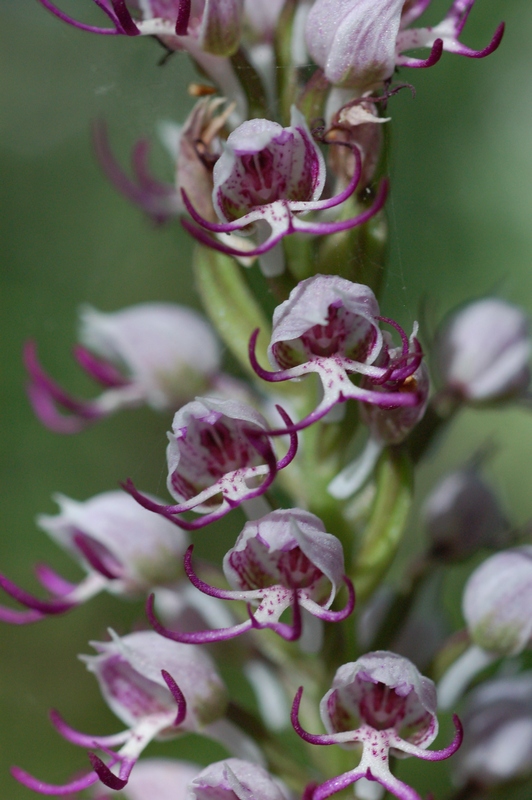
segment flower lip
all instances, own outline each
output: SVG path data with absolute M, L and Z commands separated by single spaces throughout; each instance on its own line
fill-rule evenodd
M 186 547 L 187 539 L 185 532 L 178 531 L 166 521 L 148 513 L 121 491 L 112 491 L 99 494 L 81 503 L 61 495 L 55 495 L 60 510 L 57 516 L 40 515 L 37 520 L 39 526 L 59 544 L 77 558 L 81 557 L 95 570 L 111 581 L 117 579 L 121 581 L 120 587 L 116 586 L 115 590 L 135 594 L 146 591 L 147 587 L 169 583 L 178 576 L 180 569 L 176 566 Z
M 221 56 L 229 56 L 238 48 L 241 34 L 241 19 L 243 12 L 243 0 L 229 0 L 223 3 L 213 3 L 208 0 L 192 5 L 190 0 L 174 0 L 174 2 L 161 2 L 154 0 L 134 4 L 142 13 L 142 18 L 135 21 L 127 7 L 126 0 L 94 0 L 95 4 L 103 11 L 112 23 L 112 27 L 108 28 L 89 25 L 78 21 L 61 10 L 50 0 L 39 0 L 44 7 L 61 20 L 81 30 L 93 33 L 107 35 L 125 35 L 129 36 L 148 35 L 159 37 L 174 49 L 185 48 Z
M 94 0 L 95 4 L 106 14 L 113 24 L 114 28 L 104 28 L 85 24 L 78 21 L 63 12 L 50 0 L 38 0 L 42 5 L 53 14 L 63 21 L 77 28 L 88 32 L 106 35 L 119 35 L 136 36 L 141 33 L 126 7 L 125 0 L 109 0 L 111 8 L 105 3 L 100 0 Z
M 106 123 L 100 119 L 93 124 L 92 132 L 93 146 L 98 160 L 107 178 L 117 191 L 142 210 L 157 225 L 161 225 L 176 217 L 183 210 L 180 194 L 172 183 L 162 181 L 152 176 L 148 163 L 150 148 L 149 140 L 143 138 L 136 142 L 131 154 L 132 179 L 121 167 L 114 154 L 109 141 Z
M 179 407 L 212 384 L 219 372 L 220 362 L 219 344 L 209 324 L 194 310 L 172 303 L 143 303 L 106 314 L 89 307 L 82 308 L 80 314 L 80 336 L 83 346 L 75 348 L 75 356 L 84 371 L 105 389 L 102 394 L 91 400 L 77 399 L 66 392 L 45 373 L 38 360 L 35 344 L 29 341 L 24 348 L 24 361 L 29 377 L 28 394 L 35 412 L 43 424 L 57 432 L 69 434 L 78 432 L 92 423 L 121 409 L 138 407 L 146 404 L 157 410 Z

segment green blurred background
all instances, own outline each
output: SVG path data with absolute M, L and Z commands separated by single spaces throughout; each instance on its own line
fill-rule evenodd
M 105 311 L 146 300 L 169 300 L 197 304 L 189 266 L 191 246 L 177 224 L 156 230 L 108 185 L 91 153 L 90 120 L 105 118 L 116 152 L 125 160 L 134 141 L 144 134 L 155 138 L 157 120 L 182 121 L 192 104 L 185 87 L 193 73 L 185 57 L 177 54 L 161 67 L 162 50 L 154 41 L 91 36 L 60 23 L 33 0 L 0 0 L 0 165 L 2 278 L 1 303 L 1 506 L 0 569 L 27 588 L 36 588 L 30 565 L 42 559 L 74 578 L 78 573 L 34 525 L 35 514 L 56 512 L 50 497 L 56 490 L 80 500 L 114 487 L 129 474 L 142 489 L 164 492 L 166 432 L 171 417 L 142 411 L 123 413 L 76 437 L 59 437 L 40 427 L 25 397 L 21 350 L 26 338 L 36 338 L 44 366 L 73 391 L 91 391 L 70 358 L 78 305 L 86 301 Z M 528 0 L 478 0 L 463 37 L 472 46 L 484 46 L 501 18 L 508 26 L 500 51 L 480 62 L 446 55 L 433 70 L 404 71 L 400 77 L 417 85 L 415 101 L 405 92 L 390 102 L 394 138 L 389 162 L 393 189 L 388 207 L 391 233 L 390 268 L 382 312 L 410 327 L 425 296 L 434 321 L 456 303 L 492 291 L 532 311 L 532 102 L 530 89 L 532 5 Z M 103 638 L 108 624 L 125 633 L 140 609 L 103 596 L 72 614 L 25 628 L 0 628 L 0 797 L 12 800 L 33 796 L 8 777 L 8 765 L 17 763 L 47 780 L 60 782 L 87 762 L 84 753 L 63 742 L 48 725 L 47 710 L 56 706 L 74 726 L 98 733 L 121 728 L 104 706 L 95 683 L 75 654 L 88 651 L 87 640 Z M 491 439 L 499 446 L 487 469 L 514 523 L 532 517 L 529 463 L 532 441 L 530 412 L 510 408 L 501 412 L 466 412 L 457 420 L 450 435 L 420 473 L 417 489 L 421 499 L 440 474 L 462 462 L 478 446 Z M 197 743 L 190 739 L 151 751 L 193 758 Z M 155 146 L 154 165 L 170 180 L 171 167 Z M 197 537 L 219 554 L 224 547 L 210 532 Z M 75 13 L 91 3 L 65 0 L 62 7 Z M 430 12 L 435 22 L 448 5 L 438 0 Z

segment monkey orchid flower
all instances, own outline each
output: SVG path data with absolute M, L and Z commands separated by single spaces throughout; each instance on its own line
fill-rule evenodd
M 90 307 L 82 308 L 80 314 L 80 344 L 73 349 L 76 359 L 88 376 L 105 388 L 101 395 L 91 400 L 81 400 L 70 395 L 45 373 L 38 360 L 35 344 L 28 341 L 25 350 L 25 365 L 29 376 L 28 393 L 34 411 L 42 423 L 55 432 L 70 434 L 78 432 L 92 423 L 125 408 L 135 408 L 145 404 L 156 410 L 175 409 L 192 399 L 197 393 L 213 386 L 218 378 L 221 357 L 219 344 L 210 325 L 199 313 L 180 305 L 167 303 L 144 303 L 109 313 L 100 312 Z M 68 415 L 61 414 L 57 408 L 67 411 Z
M 182 189 L 183 201 L 196 225 L 185 219 L 182 224 L 197 240 L 223 253 L 244 257 L 259 256 L 261 268 L 265 275 L 274 276 L 284 272 L 284 261 L 281 248 L 277 247 L 284 236 L 294 233 L 331 234 L 361 225 L 375 215 L 383 206 L 386 198 L 387 184 L 383 181 L 373 205 L 356 217 L 341 221 L 303 221 L 298 217 L 302 213 L 329 209 L 340 205 L 353 194 L 359 182 L 362 168 L 360 154 L 357 148 L 353 148 L 356 164 L 353 176 L 347 188 L 332 198 L 320 200 L 325 185 L 325 165 L 320 150 L 314 142 L 302 114 L 293 106 L 290 126 L 286 128 L 275 122 L 262 119 L 247 120 L 229 135 L 223 152 L 213 169 L 213 204 L 221 223 L 213 223 L 199 214 L 190 201 L 187 192 Z M 256 246 L 249 248 L 232 247 L 211 237 L 208 233 L 227 234 L 236 232 L 244 236 L 254 235 Z
M 226 704 L 226 690 L 209 656 L 199 649 L 168 642 L 151 631 L 132 633 L 122 638 L 113 633 L 111 642 L 92 642 L 99 655 L 83 657 L 89 671 L 95 674 L 104 698 L 112 710 L 128 727 L 125 731 L 111 736 L 94 736 L 73 730 L 55 711 L 50 712 L 52 724 L 67 741 L 87 749 L 93 771 L 65 785 L 52 785 L 36 779 L 18 767 L 12 767 L 12 774 L 20 783 L 42 794 L 53 795 L 69 795 L 87 788 L 99 780 L 111 789 L 119 790 L 126 786 L 130 773 L 141 753 L 154 738 L 167 739 L 184 732 L 194 731 L 216 736 L 218 722 L 224 715 Z M 109 756 L 109 765 L 94 753 L 93 749 L 98 749 Z M 118 775 L 110 769 L 118 764 Z M 110 749 L 121 745 L 119 752 Z
M 112 491 L 99 494 L 84 502 L 78 502 L 62 495 L 55 496 L 61 510 L 57 516 L 39 515 L 37 524 L 78 561 L 86 573 L 86 577 L 77 585 L 65 580 L 45 565 L 37 565 L 36 570 L 38 581 L 50 592 L 51 597 L 43 600 L 26 592 L 0 573 L 0 587 L 28 610 L 22 611 L 0 606 L 0 620 L 13 624 L 23 624 L 37 621 L 46 616 L 63 613 L 85 602 L 103 590 L 125 597 L 142 597 L 155 586 L 167 586 L 174 583 L 182 574 L 181 560 L 187 544 L 187 535 L 168 521 L 147 511 L 122 491 Z
M 415 408 L 422 407 L 426 400 L 426 392 L 412 391 L 411 378 L 419 368 L 423 355 L 416 337 L 409 338 L 396 323 L 380 316 L 378 304 L 374 294 L 367 286 L 353 283 L 341 277 L 329 275 L 316 275 L 299 283 L 286 301 L 276 308 L 273 318 L 272 336 L 268 352 L 270 363 L 278 370 L 270 373 L 259 365 L 254 351 L 259 331 L 255 331 L 250 340 L 250 358 L 252 366 L 259 377 L 274 382 L 303 377 L 312 372 L 317 373 L 322 385 L 323 395 L 315 410 L 299 422 L 281 431 L 272 431 L 271 435 L 298 431 L 321 419 L 337 404 L 352 399 L 375 405 L 382 409 Z M 402 348 L 391 349 L 379 326 L 380 321 L 388 323 L 400 333 Z M 350 375 L 360 375 L 365 382 L 361 387 L 350 381 Z
M 191 564 L 192 546 L 188 549 L 185 561 L 185 569 L 190 580 L 200 591 L 217 598 L 231 600 L 243 600 L 258 606 L 254 613 L 250 612 L 250 619 L 233 627 L 188 633 L 165 629 L 157 620 L 153 611 L 153 594 L 148 601 L 148 617 L 157 632 L 170 639 L 184 643 L 197 644 L 230 639 L 253 628 L 271 628 L 283 638 L 291 641 L 300 638 L 302 631 L 301 607 L 320 620 L 335 622 L 344 620 L 353 611 L 355 599 L 353 585 L 344 572 L 343 550 L 339 539 L 325 531 L 322 521 L 311 513 L 299 509 L 275 510 L 261 519 L 247 522 L 234 547 L 225 555 L 223 569 L 232 590 L 223 590 L 206 584 L 197 577 Z M 342 583 L 348 587 L 349 599 L 344 609 L 334 612 L 330 608 Z M 292 627 L 279 621 L 282 614 L 291 605 L 293 609 L 293 622 Z
M 306 41 L 309 52 L 314 60 L 324 71 L 326 78 L 333 84 L 351 87 L 361 92 L 377 87 L 392 76 L 396 68 L 402 66 L 418 68 L 430 67 L 439 61 L 444 50 L 472 58 L 483 58 L 498 48 L 504 32 L 504 24 L 499 25 L 490 43 L 483 49 L 476 51 L 462 44 L 459 39 L 475 0 L 455 0 L 445 18 L 436 27 L 408 28 L 430 5 L 431 0 L 348 0 L 316 0 L 308 15 L 306 25 Z M 406 56 L 403 52 L 417 48 L 430 48 L 429 58 L 423 59 Z
M 328 734 L 310 734 L 301 727 L 298 717 L 303 687 L 299 689 L 292 706 L 292 724 L 299 737 L 312 744 L 321 745 L 339 744 L 347 749 L 362 744 L 362 755 L 357 767 L 316 787 L 309 795 L 314 800 L 324 800 L 333 794 L 346 788 L 362 778 L 380 783 L 388 792 L 402 800 L 422 800 L 417 792 L 392 774 L 389 767 L 389 754 L 402 758 L 412 756 L 429 761 L 445 760 L 454 754 L 462 742 L 462 727 L 457 715 L 453 717 L 456 733 L 452 744 L 441 750 L 433 751 L 425 749 L 437 738 L 438 720 L 436 714 L 436 690 L 432 681 L 422 676 L 414 665 L 404 657 L 385 651 L 376 651 L 365 655 L 354 662 L 345 664 L 338 669 L 331 688 L 321 700 L 320 713 Z
M 297 451 L 297 436 L 292 434 L 289 449 L 284 457 L 277 460 L 269 438 L 269 430 L 265 419 L 250 406 L 235 400 L 221 400 L 212 397 L 197 399 L 181 408 L 175 415 L 167 449 L 168 473 L 167 488 L 178 503 L 174 505 L 159 504 L 137 490 L 130 479 L 123 487 L 144 507 L 164 516 L 186 530 L 198 529 L 223 516 L 243 502 L 262 495 L 270 486 L 279 470 L 291 463 Z M 192 510 L 204 516 L 194 521 L 184 521 L 180 515 Z M 286 425 L 291 425 L 291 420 L 281 408 L 277 407 Z

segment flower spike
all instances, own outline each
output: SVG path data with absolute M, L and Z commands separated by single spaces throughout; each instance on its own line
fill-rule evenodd
M 192 565 L 192 545 L 188 548 L 185 558 L 185 571 L 192 584 L 204 594 L 224 600 L 239 600 L 248 603 L 249 620 L 227 628 L 190 632 L 170 630 L 163 626 L 154 614 L 154 595 L 149 597 L 146 608 L 148 619 L 156 631 L 166 638 L 186 644 L 197 644 L 227 640 L 253 629 L 270 628 L 283 638 L 291 642 L 300 638 L 303 625 L 301 608 L 322 621 L 338 622 L 347 618 L 353 610 L 355 602 L 354 588 L 350 580 L 344 573 L 343 551 L 339 539 L 325 532 L 323 524 L 316 516 L 300 509 L 286 509 L 272 512 L 258 520 L 248 522 L 240 534 L 234 546 L 224 557 L 224 573 L 232 589 L 219 589 L 204 582 L 196 574 Z M 342 583 L 348 588 L 348 601 L 345 607 L 337 612 L 329 609 Z M 280 622 L 281 614 L 291 606 L 293 617 L 291 626 Z

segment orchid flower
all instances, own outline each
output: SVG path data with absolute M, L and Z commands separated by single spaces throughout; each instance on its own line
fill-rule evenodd
M 83 657 L 88 669 L 95 674 L 104 697 L 112 710 L 128 727 L 125 731 L 112 736 L 94 736 L 77 731 L 69 726 L 56 711 L 51 711 L 51 721 L 56 729 L 67 741 L 88 749 L 93 771 L 64 785 L 48 784 L 33 777 L 18 767 L 12 768 L 12 774 L 20 783 L 42 794 L 53 795 L 68 795 L 89 787 L 99 780 L 111 789 L 119 790 L 126 786 L 132 769 L 143 750 L 155 738 L 170 738 L 180 733 L 189 731 L 216 732 L 215 724 L 224 714 L 226 703 L 225 688 L 209 656 L 198 649 L 170 643 L 150 631 L 131 634 L 122 638 L 113 633 L 111 642 L 92 642 L 99 655 Z M 97 748 L 109 756 L 109 765 L 91 751 Z M 118 774 L 112 773 L 112 767 L 118 765 Z M 117 753 L 111 748 L 121 746 Z
M 223 516 L 243 502 L 260 496 L 269 488 L 277 472 L 292 462 L 297 450 L 297 437 L 292 434 L 289 449 L 284 457 L 277 460 L 269 439 L 269 429 L 264 417 L 247 404 L 234 400 L 221 400 L 211 398 L 198 398 L 178 411 L 174 418 L 167 451 L 168 471 L 167 488 L 178 502 L 174 505 L 158 504 L 137 490 L 129 479 L 123 487 L 144 507 L 168 518 L 186 530 L 198 529 Z M 192 510 L 204 516 L 191 522 L 183 520 L 179 515 Z M 286 423 L 291 424 L 289 416 L 278 406 L 279 412 Z
M 376 651 L 362 656 L 356 662 L 345 664 L 338 669 L 331 688 L 321 700 L 320 713 L 328 734 L 310 734 L 301 727 L 298 717 L 303 687 L 299 689 L 292 707 L 292 723 L 299 736 L 311 744 L 322 745 L 338 744 L 348 749 L 362 744 L 362 756 L 357 767 L 314 788 L 310 795 L 313 800 L 323 800 L 363 778 L 380 783 L 386 790 L 401 800 L 421 800 L 420 795 L 390 772 L 389 754 L 401 757 L 414 756 L 423 760 L 436 761 L 447 759 L 456 752 L 462 741 L 462 726 L 457 716 L 453 717 L 456 733 L 451 745 L 441 750 L 432 751 L 426 749 L 436 738 L 438 731 L 438 720 L 436 714 L 436 691 L 433 682 L 420 674 L 416 667 L 405 658 L 387 651 Z
M 226 254 L 249 257 L 259 255 L 261 268 L 266 276 L 274 276 L 284 272 L 284 260 L 278 245 L 284 236 L 294 233 L 329 234 L 346 230 L 364 224 L 384 206 L 388 184 L 383 181 L 372 206 L 357 216 L 343 221 L 315 222 L 303 221 L 298 216 L 305 212 L 326 210 L 338 206 L 351 197 L 358 185 L 362 169 L 360 152 L 353 148 L 356 164 L 352 179 L 344 190 L 332 198 L 320 200 L 325 185 L 325 164 L 319 149 L 313 140 L 304 118 L 297 108 L 292 107 L 291 126 L 284 128 L 276 122 L 262 119 L 247 120 L 229 135 L 224 149 L 213 170 L 213 204 L 221 223 L 213 223 L 200 214 L 190 201 L 187 192 L 182 189 L 183 201 L 196 226 L 184 218 L 183 225 L 198 241 Z M 256 244 L 253 248 L 233 247 L 211 237 L 209 233 L 222 234 L 239 233 L 243 236 L 254 235 Z
M 92 423 L 121 409 L 148 405 L 155 410 L 174 409 L 190 400 L 196 393 L 214 385 L 219 371 L 221 355 L 218 342 L 209 324 L 200 314 L 186 307 L 167 303 L 145 303 L 110 313 L 103 313 L 89 307 L 83 307 L 80 314 L 80 339 L 82 344 L 75 347 L 74 354 L 82 369 L 106 390 L 94 400 L 80 400 L 69 395 L 46 374 L 39 363 L 34 342 L 29 342 L 25 349 L 25 363 L 29 376 L 28 393 L 35 413 L 46 426 L 58 433 L 76 433 Z M 68 416 L 58 413 L 57 406 L 69 412 Z
M 462 44 L 459 39 L 475 0 L 455 0 L 442 22 L 433 27 L 409 28 L 430 5 L 430 0 L 316 0 L 308 14 L 306 26 L 306 40 L 308 51 L 316 63 L 324 70 L 325 76 L 332 84 L 351 87 L 361 93 L 378 86 L 392 77 L 396 68 L 402 66 L 418 68 L 429 67 L 438 62 L 444 50 L 472 58 L 483 58 L 498 48 L 504 32 L 504 24 L 499 25 L 490 43 L 483 49 L 476 51 Z M 431 49 L 426 60 L 403 55 L 405 51 L 422 47 Z
M 380 316 L 377 300 L 369 287 L 333 275 L 316 275 L 299 283 L 286 301 L 276 308 L 273 318 L 273 330 L 268 352 L 270 362 L 278 371 L 272 372 L 262 369 L 254 353 L 259 330 L 255 331 L 250 340 L 250 358 L 252 366 L 259 377 L 272 382 L 301 378 L 310 373 L 317 373 L 322 385 L 323 396 L 316 408 L 302 420 L 282 431 L 273 431 L 272 435 L 300 430 L 323 418 L 337 404 L 352 399 L 372 404 L 387 410 L 409 407 L 416 410 L 413 416 L 417 418 L 426 401 L 426 391 L 409 391 L 409 386 L 422 361 L 423 353 L 415 335 L 409 340 L 403 330 L 394 322 Z M 379 327 L 380 320 L 388 323 L 399 332 L 403 343 L 400 349 L 390 349 Z M 367 388 L 353 384 L 349 376 L 357 374 L 363 376 Z
M 153 611 L 153 594 L 148 603 L 148 617 L 157 632 L 170 639 L 184 643 L 197 644 L 230 639 L 254 628 L 271 628 L 283 638 L 291 641 L 300 638 L 302 630 L 301 607 L 319 619 L 332 622 L 343 621 L 354 609 L 354 590 L 351 582 L 344 572 L 344 561 L 341 543 L 336 537 L 326 532 L 323 524 L 318 517 L 300 509 L 275 510 L 260 519 L 248 522 L 238 537 L 235 546 L 225 555 L 223 569 L 232 590 L 225 590 L 210 586 L 199 579 L 192 568 L 192 546 L 188 549 L 185 561 L 185 570 L 192 583 L 205 594 L 225 600 L 243 600 L 258 607 L 247 621 L 227 628 L 189 633 L 167 629 L 158 622 Z M 334 612 L 330 608 L 342 583 L 348 587 L 349 599 L 344 609 Z M 293 610 L 292 627 L 279 621 L 282 613 L 291 606 Z
M 103 590 L 125 597 L 143 596 L 152 586 L 164 586 L 174 582 L 181 575 L 180 562 L 187 544 L 186 534 L 167 521 L 148 512 L 121 491 L 110 491 L 95 496 L 84 502 L 78 502 L 59 494 L 55 497 L 61 512 L 56 516 L 40 515 L 37 519 L 38 525 L 78 561 L 87 574 L 79 584 L 72 584 L 45 565 L 36 566 L 37 579 L 51 594 L 51 598 L 43 600 L 29 594 L 0 573 L 0 588 L 29 610 L 22 611 L 0 606 L 0 620 L 14 624 L 23 624 L 36 621 L 46 616 L 64 613 L 88 600 Z

